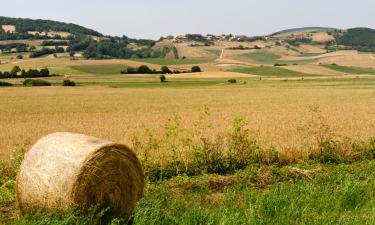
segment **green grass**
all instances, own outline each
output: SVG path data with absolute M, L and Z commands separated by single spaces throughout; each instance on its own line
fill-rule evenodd
M 137 225 L 158 224 L 274 224 L 375 224 L 374 212 L 375 206 L 375 181 L 374 177 L 375 161 L 363 161 L 353 164 L 326 165 L 322 164 L 306 165 L 292 165 L 283 167 L 271 166 L 260 169 L 259 166 L 254 166 L 230 176 L 206 175 L 191 178 L 183 176 L 159 183 L 148 183 L 145 195 L 137 205 L 131 224 Z M 21 217 L 4 221 L 4 223 L 21 224 L 89 224 L 99 220 L 97 216 L 89 215 L 85 217 L 77 216 L 70 212 L 64 216 L 55 212 Z M 300 171 L 313 171 L 310 176 L 291 172 L 296 168 Z M 126 224 L 125 220 L 113 220 L 111 224 Z
M 220 56 L 222 51 L 223 50 L 217 49 L 208 49 L 205 51 L 207 51 L 217 56 Z
M 147 193 L 144 199 L 140 202 L 136 211 L 134 224 L 147 224 L 151 222 L 155 224 L 336 224 L 375 224 L 375 218 L 373 214 L 375 206 L 375 181 L 373 171 L 375 167 L 375 161 L 352 165 L 324 166 L 317 165 L 308 167 L 324 171 L 316 174 L 312 180 L 292 174 L 289 167 L 280 168 L 274 167 L 269 168 L 270 178 L 262 178 L 259 168 L 252 168 L 237 174 L 232 179 L 218 178 L 214 183 L 214 178 L 203 177 L 195 180 L 182 179 L 162 185 Z
M 259 51 L 258 52 L 247 54 L 242 55 L 241 57 L 242 57 L 253 60 L 257 62 L 263 63 L 267 63 L 271 64 L 274 63 L 279 60 L 280 57 L 276 55 L 267 52 Z
M 142 62 L 159 65 L 184 65 L 201 64 L 208 63 L 212 61 L 212 60 L 204 58 L 195 58 L 179 59 L 175 59 L 157 58 L 147 58 L 145 59 L 131 59 L 134 61 Z
M 126 65 L 90 65 L 86 66 L 73 66 L 69 67 L 77 71 L 89 74 L 95 74 L 97 75 L 102 74 L 120 74 L 120 71 L 125 69 L 126 67 Z
M 290 70 L 281 67 L 264 66 L 260 67 L 242 67 L 229 70 L 232 72 L 236 72 L 241 73 L 258 75 L 263 76 L 285 77 L 297 77 L 314 76 L 316 75 L 314 75 L 302 73 Z
M 321 65 L 323 66 L 330 69 L 345 73 L 352 74 L 364 74 L 375 75 L 375 70 L 370 68 L 351 67 L 343 66 L 332 64 L 330 65 Z
M 271 53 L 263 51 L 257 51 L 257 52 L 241 55 L 238 57 L 241 59 L 249 59 L 258 63 L 265 64 L 273 64 L 277 63 L 284 64 L 305 64 L 310 63 L 315 61 L 317 61 L 313 59 L 301 60 L 280 60 L 280 56 L 275 55 Z

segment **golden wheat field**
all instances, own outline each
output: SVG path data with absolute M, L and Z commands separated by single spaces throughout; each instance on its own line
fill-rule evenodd
M 256 137 L 265 145 L 273 145 L 286 150 L 303 145 L 305 140 L 299 128 L 312 118 L 309 108 L 313 106 L 319 106 L 322 115 L 338 136 L 354 138 L 366 138 L 375 135 L 375 90 L 369 86 L 351 81 L 330 82 L 326 81 L 316 81 L 303 84 L 287 84 L 280 81 L 251 81 L 245 85 L 215 85 L 207 87 L 195 86 L 180 88 L 175 87 L 161 88 L 121 88 L 99 87 L 84 87 L 66 88 L 62 87 L 0 88 L 0 158 L 8 158 L 15 144 L 22 144 L 28 139 L 34 141 L 49 133 L 57 131 L 69 131 L 82 133 L 131 145 L 132 134 L 142 129 L 143 125 L 161 131 L 168 119 L 176 115 L 180 116 L 184 126 L 189 127 L 197 120 L 199 110 L 206 105 L 210 113 L 209 119 L 213 125 L 209 132 L 213 134 L 227 130 L 233 118 L 240 115 L 249 121 L 249 127 Z

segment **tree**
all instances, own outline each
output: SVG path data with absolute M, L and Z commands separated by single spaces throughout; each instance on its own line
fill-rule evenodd
M 173 72 L 166 66 L 163 66 L 161 69 L 161 72 L 164 74 L 169 74 Z
M 41 69 L 40 72 L 40 76 L 44 77 L 48 77 L 50 73 L 51 72 L 47 69 L 49 68 L 43 68 L 45 69 Z
M 202 72 L 201 68 L 198 66 L 194 66 L 193 68 L 192 66 L 191 72 L 195 73 L 199 72 Z
M 163 73 L 160 77 L 160 81 L 163 83 L 166 82 L 166 77 Z
M 12 70 L 11 69 L 10 73 L 12 77 L 16 77 L 17 75 L 21 70 L 19 66 L 14 66 Z
M 152 70 L 147 66 L 146 65 L 142 65 L 138 68 L 137 73 L 142 74 L 152 74 Z
M 65 86 L 69 86 L 73 87 L 77 85 L 76 84 L 75 82 L 68 79 L 64 79 L 66 80 L 63 80 L 63 84 L 61 85 Z

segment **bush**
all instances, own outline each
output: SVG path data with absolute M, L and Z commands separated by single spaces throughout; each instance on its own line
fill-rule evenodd
M 287 66 L 287 64 L 275 63 L 274 66 Z
M 75 82 L 68 79 L 65 79 L 63 82 L 63 86 L 76 86 L 76 83 Z
M 17 59 L 23 59 L 23 55 L 17 55 Z
M 201 68 L 198 66 L 194 66 L 193 68 L 192 66 L 191 72 L 193 73 L 202 72 Z
M 237 80 L 235 79 L 229 79 L 228 82 L 231 83 L 237 83 Z
M 1 81 L 0 82 L 0 86 L 13 86 L 13 84 L 7 82 Z
M 153 72 L 149 67 L 145 65 L 142 65 L 138 68 L 137 73 L 140 74 L 152 74 Z
M 161 72 L 165 74 L 169 74 L 173 72 L 166 66 L 164 66 L 161 68 Z
M 166 82 L 166 78 L 165 75 L 161 75 L 160 77 L 160 81 L 163 83 L 164 82 Z
M 26 79 L 23 83 L 24 86 L 51 86 L 51 83 L 47 81 L 39 79 Z

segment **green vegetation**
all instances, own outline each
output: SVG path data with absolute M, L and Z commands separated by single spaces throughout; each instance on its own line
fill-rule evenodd
M 39 20 L 16 18 L 0 17 L 0 25 L 15 25 L 17 33 L 13 34 L 8 34 L 4 32 L 0 28 L 0 40 L 5 40 L 28 39 L 24 37 L 32 37 L 32 35 L 28 35 L 26 31 L 37 31 L 41 32 L 46 31 L 50 31 L 50 30 L 58 32 L 68 32 L 77 35 L 85 35 L 104 36 L 96 31 L 78 25 L 65 23 L 48 20 Z
M 2 81 L 0 81 L 0 87 L 5 86 L 13 86 L 13 84 L 11 83 L 6 82 Z
M 2 53 L 9 53 L 13 51 L 14 48 L 15 50 L 15 52 L 26 52 L 27 50 L 28 45 L 23 43 L 8 43 L 10 44 L 6 44 L 0 45 L 0 49 Z
M 51 83 L 47 81 L 39 79 L 25 79 L 27 80 L 23 81 L 23 85 L 28 87 L 35 86 L 51 86 Z
M 43 41 L 41 45 L 42 46 L 68 46 L 69 44 L 69 42 L 67 41 L 57 41 L 45 40 L 47 41 Z
M 341 66 L 336 64 L 332 64 L 328 65 L 321 65 L 327 68 L 335 70 L 341 72 L 351 74 L 360 74 L 375 75 L 375 70 L 370 68 L 352 67 L 345 66 Z
M 271 53 L 270 53 L 263 51 L 256 51 L 258 52 L 247 54 L 241 55 L 241 57 L 242 57 L 256 61 L 260 63 L 265 63 L 274 64 L 280 57 Z
M 308 38 L 295 38 L 293 39 L 289 39 L 286 41 L 289 45 L 294 46 L 300 46 L 302 44 L 310 44 L 312 41 L 312 39 Z
M 142 132 L 134 135 L 132 143 L 143 165 L 147 178 L 145 195 L 138 204 L 131 219 L 114 219 L 109 217 L 109 209 L 99 210 L 95 208 L 82 216 L 78 215 L 76 209 L 64 214 L 57 211 L 14 217 L 15 205 L 15 178 L 27 144 L 18 147 L 11 161 L 0 163 L 0 207 L 9 210 L 0 218 L 0 222 L 18 224 L 89 224 L 108 221 L 112 224 L 127 224 L 130 220 L 132 224 L 328 224 L 338 222 L 342 224 L 374 224 L 375 217 L 371 216 L 375 205 L 375 181 L 373 172 L 375 168 L 375 137 L 368 140 L 358 140 L 342 139 L 334 135 L 317 108 L 313 109 L 311 122 L 303 125 L 306 135 L 316 141 L 313 146 L 305 146 L 310 155 L 307 163 L 299 164 L 289 161 L 285 161 L 280 157 L 277 149 L 261 146 L 247 126 L 247 122 L 242 117 L 235 118 L 229 131 L 216 137 L 209 136 L 206 132 L 210 127 L 208 108 L 204 107 L 192 131 L 182 126 L 177 116 L 169 120 L 165 125 L 165 130 L 160 133 L 147 128 Z M 150 160 L 149 155 L 154 151 L 164 151 L 168 149 L 172 150 L 171 154 L 156 160 Z
M 311 74 L 307 74 L 294 71 L 283 68 L 277 67 L 266 66 L 262 66 L 260 67 L 241 67 L 229 70 L 232 72 L 235 72 L 249 74 L 264 76 L 287 77 L 299 77 L 312 76 Z
M 43 56 L 57 53 L 61 53 L 65 52 L 64 48 L 56 46 L 54 49 L 48 48 L 43 47 L 41 50 L 31 52 L 29 57 L 31 58 L 35 58 Z
M 166 77 L 163 73 L 161 76 L 160 74 L 160 82 L 165 83 L 163 82 L 167 82 Z
M 63 82 L 62 86 L 73 86 L 71 87 L 76 86 L 76 83 L 75 82 L 68 79 L 64 79 L 66 80 L 63 80 Z
M 256 63 L 271 64 L 269 65 L 278 64 L 305 64 L 310 63 L 315 61 L 314 59 L 302 60 L 280 60 L 280 56 L 275 55 L 271 53 L 264 51 L 257 51 L 257 52 L 246 54 L 245 54 L 238 56 L 239 58 L 244 59 L 248 59 L 258 62 Z
M 375 50 L 375 30 L 368 28 L 356 28 L 352 29 L 348 29 L 348 31 L 343 33 L 343 35 L 339 35 L 336 39 L 337 44 L 342 45 L 348 46 L 360 51 L 367 51 L 374 52 Z
M 191 70 L 192 73 L 202 72 L 201 68 L 198 66 L 193 66 Z
M 1 72 L 0 70 L 0 79 L 9 78 L 31 78 L 44 77 L 48 77 L 50 76 L 50 72 L 48 68 L 44 68 L 40 70 L 34 69 L 30 69 L 26 71 L 27 70 L 22 69 L 18 66 L 14 66 L 11 71 L 7 71 Z
M 217 49 L 207 49 L 205 50 L 217 56 L 221 56 L 220 55 L 222 51 L 223 50 Z
M 82 72 L 88 74 L 95 74 L 93 75 L 102 74 L 119 74 L 121 70 L 123 70 L 127 67 L 123 65 L 83 65 L 81 66 L 73 66 L 69 67 L 80 72 Z

